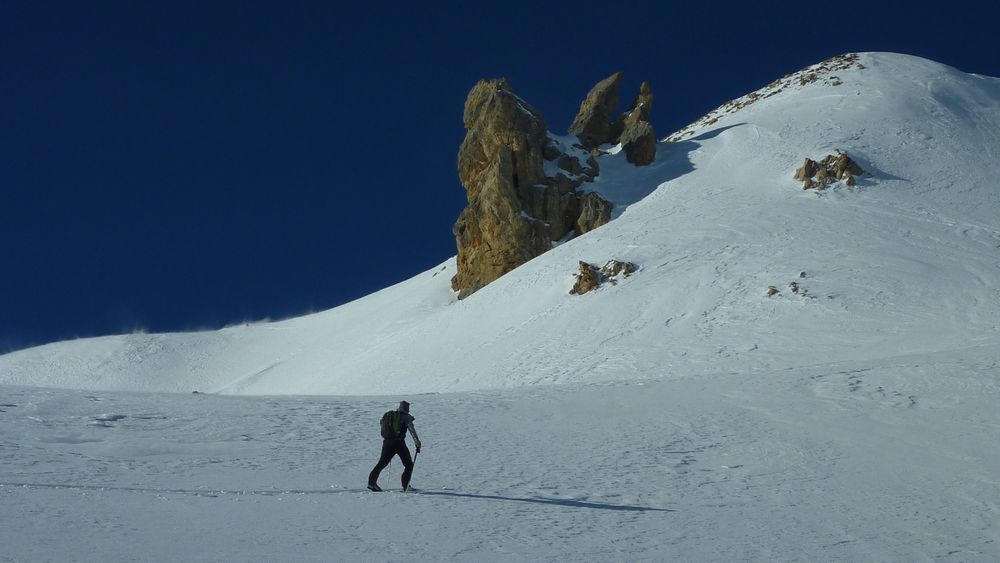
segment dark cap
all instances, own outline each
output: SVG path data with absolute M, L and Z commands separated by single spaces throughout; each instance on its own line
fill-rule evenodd
M 410 404 L 406 401 L 401 401 L 399 405 L 398 410 L 405 413 L 409 413 L 409 408 Z

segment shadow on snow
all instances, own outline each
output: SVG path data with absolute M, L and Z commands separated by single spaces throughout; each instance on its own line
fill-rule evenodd
M 621 511 L 648 512 L 675 512 L 670 509 L 606 503 L 602 503 L 561 499 L 555 499 L 536 497 L 523 498 L 519 497 L 507 497 L 495 495 L 486 495 L 456 492 L 428 491 L 416 491 L 420 495 L 440 496 L 477 499 L 522 502 L 581 508 L 599 509 Z
M 70 484 L 14 483 L 0 483 L 0 488 L 47 489 L 85 491 L 109 491 L 142 493 L 188 495 L 192 496 L 214 498 L 225 495 L 244 496 L 266 496 L 359 493 L 370 494 L 366 489 L 309 490 L 289 489 L 270 489 L 266 490 L 242 489 L 229 490 L 223 489 L 171 489 L 94 485 Z M 412 494 L 446 497 L 533 503 L 567 507 L 640 512 L 676 512 L 671 509 L 570 500 L 533 497 L 527 498 L 440 491 L 413 490 Z
M 658 141 L 656 158 L 653 163 L 645 166 L 636 166 L 628 163 L 623 153 L 616 154 L 608 160 L 601 161 L 601 174 L 594 185 L 585 184 L 581 189 L 593 189 L 614 203 L 615 207 L 612 213 L 612 218 L 617 218 L 631 205 L 641 200 L 665 183 L 692 172 L 695 168 L 690 156 L 695 151 L 702 146 L 702 142 L 715 138 L 727 130 L 746 125 L 746 122 L 732 125 L 719 127 L 687 139 L 670 142 Z M 609 178 L 627 177 L 627 183 L 608 181 Z M 627 175 L 620 174 L 621 170 L 629 170 Z

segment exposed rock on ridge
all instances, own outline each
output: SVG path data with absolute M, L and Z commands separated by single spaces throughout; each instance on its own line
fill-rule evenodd
M 598 194 L 592 192 L 583 195 L 579 197 L 580 212 L 576 224 L 576 231 L 580 234 L 587 232 L 607 223 L 610 219 L 611 213 L 613 209 L 613 205 L 599 196 Z
M 637 271 L 636 265 L 630 262 L 623 262 L 611 259 L 600 270 L 595 266 L 583 261 L 579 261 L 579 271 L 575 276 L 576 280 L 570 292 L 571 295 L 581 295 L 598 288 L 606 282 L 617 286 L 619 276 L 626 278 Z
M 585 148 L 592 149 L 603 144 L 609 143 L 621 133 L 621 124 L 619 120 L 616 127 L 611 121 L 613 113 L 619 104 L 618 89 L 623 75 L 622 71 L 616 73 L 598 82 L 590 91 L 582 103 L 578 113 L 568 131 L 577 135 Z
M 857 53 L 846 53 L 826 60 L 818 64 L 809 66 L 772 82 L 764 87 L 739 98 L 731 100 L 690 124 L 665 138 L 666 142 L 674 142 L 693 136 L 698 129 L 714 124 L 727 115 L 734 114 L 742 109 L 787 91 L 810 86 L 837 87 L 843 85 L 843 80 L 835 72 L 866 69 Z
M 570 292 L 571 295 L 581 295 L 598 288 L 601 282 L 599 272 L 597 268 L 586 262 L 580 260 L 579 265 L 579 271 L 575 276 L 576 280 L 573 287 Z
M 629 110 L 623 117 L 623 129 L 619 140 L 629 162 L 636 165 L 647 165 L 655 161 L 656 149 L 656 139 L 655 132 L 649 121 L 652 108 L 653 97 L 649 83 L 644 81 L 640 88 L 640 93 L 633 102 Z
M 578 194 L 575 189 L 585 181 L 591 181 L 599 173 L 596 160 L 584 152 L 565 146 L 559 139 L 550 137 L 544 119 L 535 109 L 515 94 L 505 79 L 480 81 L 471 91 L 465 105 L 464 122 L 467 132 L 458 154 L 458 172 L 469 201 L 453 228 L 458 247 L 458 271 L 451 285 L 464 298 L 516 267 L 552 248 L 552 242 L 594 228 L 610 217 L 610 204 L 595 194 Z M 587 216 L 580 226 L 581 198 L 586 201 Z M 600 209 L 608 208 L 606 213 L 591 211 L 595 206 Z
M 623 76 L 622 72 L 617 72 L 595 85 L 581 104 L 579 111 L 568 131 L 577 135 L 585 149 L 593 151 L 601 145 L 622 143 L 628 162 L 638 165 L 648 165 L 655 159 L 656 147 L 656 136 L 650 121 L 653 97 L 649 83 L 643 81 L 639 94 L 626 112 L 612 121 L 612 115 L 619 102 L 618 90 Z
M 640 166 L 655 160 L 656 137 L 648 120 L 652 105 L 652 94 L 648 83 L 644 83 L 629 110 L 612 122 L 611 117 L 618 103 L 618 88 L 623 74 L 619 72 L 601 81 L 590 91 L 570 129 L 570 139 L 550 135 L 541 113 L 515 94 L 506 79 L 482 80 L 473 87 L 466 101 L 463 119 L 467 132 L 458 154 L 458 175 L 467 193 L 468 205 L 461 213 L 453 228 L 458 248 L 457 273 L 452 280 L 452 287 L 464 298 L 520 265 L 552 248 L 555 242 L 585 233 L 607 223 L 614 206 L 595 192 L 579 192 L 576 188 L 598 176 L 597 146 L 622 141 L 627 160 Z
M 651 91 L 651 87 L 649 83 L 644 81 L 640 86 L 640 93 L 632 103 L 625 115 L 626 120 L 630 119 L 634 122 L 639 121 L 650 121 L 653 99 L 653 95 Z

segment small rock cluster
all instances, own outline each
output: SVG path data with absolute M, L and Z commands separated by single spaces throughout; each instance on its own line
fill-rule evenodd
M 816 82 L 821 82 L 826 85 L 831 86 L 838 86 L 843 83 L 841 78 L 831 73 L 838 71 L 844 71 L 854 69 L 861 70 L 867 68 L 860 62 L 858 53 L 848 53 L 833 57 L 810 67 L 793 75 L 801 87 Z
M 827 155 L 820 163 L 806 157 L 802 167 L 798 168 L 793 178 L 803 182 L 803 190 L 813 189 L 822 190 L 828 185 L 841 180 L 848 186 L 856 186 L 855 177 L 864 174 L 864 170 L 846 154 L 838 150 L 836 155 Z
M 809 294 L 808 290 L 800 286 L 798 281 L 794 280 L 788 283 L 787 288 L 790 293 L 805 298 L 813 298 L 813 296 Z M 776 286 L 769 286 L 765 292 L 767 297 L 772 297 L 781 293 Z M 804 271 L 799 274 L 799 279 L 804 279 L 808 276 Z
M 576 281 L 570 293 L 572 295 L 581 295 L 597 288 L 604 283 L 610 283 L 616 286 L 618 276 L 627 277 L 636 272 L 637 268 L 632 262 L 623 262 L 612 259 L 599 269 L 595 266 L 583 261 L 579 261 L 579 272 L 575 275 Z

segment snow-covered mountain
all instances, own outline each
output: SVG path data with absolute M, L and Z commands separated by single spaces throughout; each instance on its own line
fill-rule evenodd
M 904 54 L 868 53 L 811 67 L 727 104 L 659 144 L 655 163 L 637 169 L 611 146 L 593 188 L 617 204 L 619 214 L 611 223 L 556 247 L 459 302 L 450 288 L 454 260 L 363 299 L 311 316 L 200 333 L 123 335 L 56 343 L 0 357 L 0 561 L 413 561 L 1000 561 L 1000 346 L 1000 79 L 973 75 Z M 423 446 L 414 475 L 417 494 L 368 493 L 365 481 L 379 454 L 378 418 L 400 398 L 411 400 Z M 866 171 L 852 188 L 839 181 L 820 191 L 806 190 L 792 177 L 805 158 L 816 159 L 845 151 Z M 580 260 L 600 265 L 612 258 L 638 264 L 637 273 L 583 295 L 569 295 Z M 381 486 L 398 491 L 398 462 L 381 474 Z
M 737 371 L 752 374 L 845 360 L 876 360 L 918 353 L 957 350 L 996 343 L 1000 313 L 1000 81 L 909 56 L 873 52 L 811 67 L 724 106 L 661 145 L 655 164 L 635 168 L 619 153 L 600 157 L 601 174 L 593 187 L 615 203 L 619 216 L 608 225 L 562 245 L 501 278 L 469 299 L 457 302 L 448 282 L 454 272 L 454 259 L 402 283 L 335 309 L 291 320 L 236 326 L 209 333 L 132 334 L 57 343 L 0 356 L 0 383 L 92 389 L 249 394 L 356 394 L 469 390 L 541 384 L 665 378 Z M 791 176 L 806 157 L 816 159 L 844 150 L 867 171 L 854 188 L 839 184 L 822 192 L 804 191 Z M 612 258 L 636 263 L 641 271 L 618 284 L 583 296 L 568 295 L 580 259 L 599 265 Z M 794 280 L 806 293 L 793 294 L 785 287 Z M 770 285 L 782 291 L 770 299 L 764 293 Z

